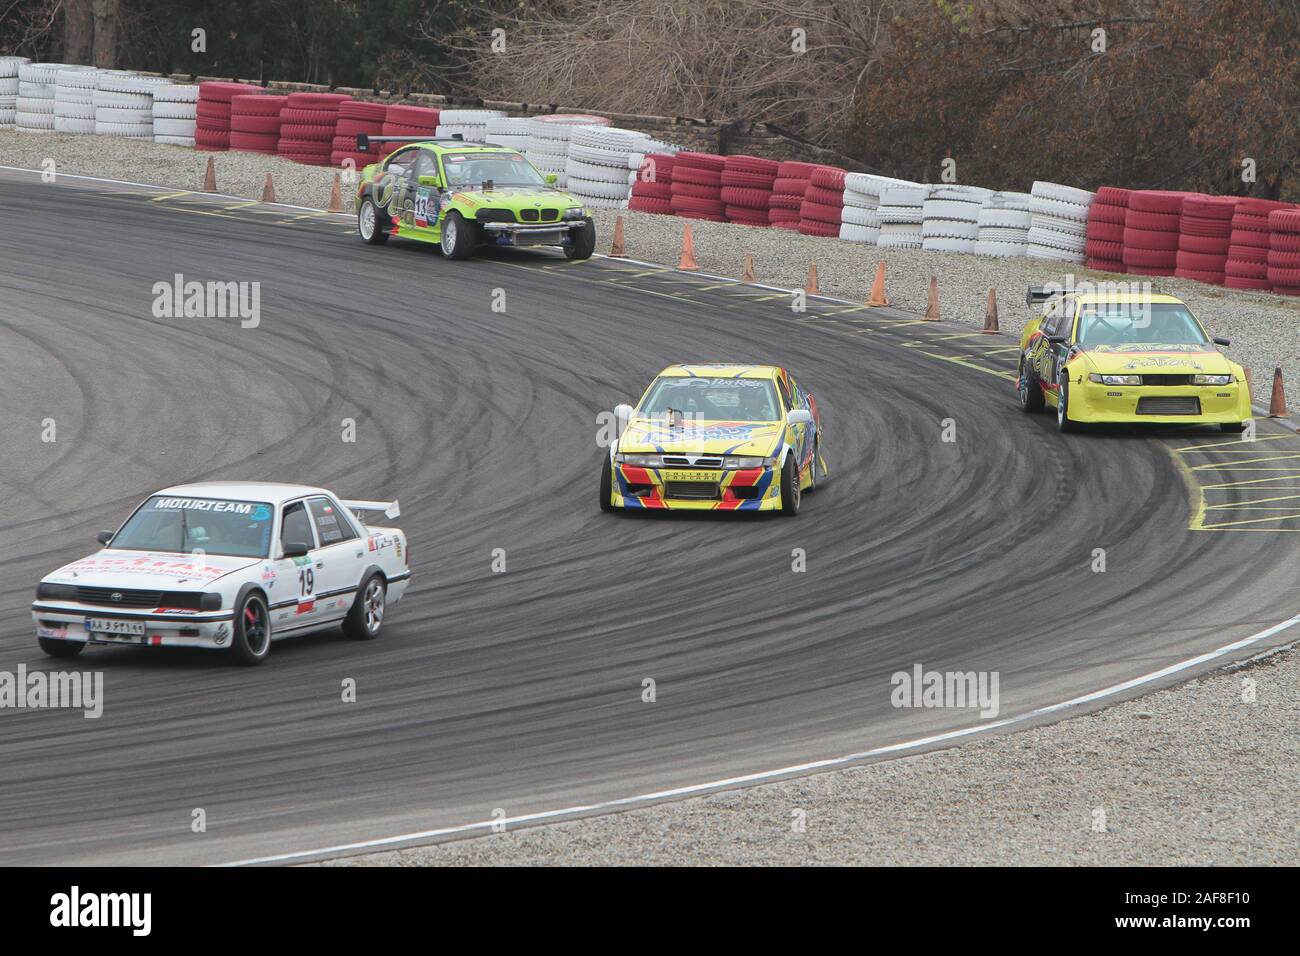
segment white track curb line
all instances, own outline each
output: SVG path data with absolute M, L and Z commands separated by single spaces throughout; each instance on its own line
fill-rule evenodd
M 1136 678 L 1059 703 L 1038 708 L 1023 715 L 837 757 L 761 772 L 591 804 L 534 813 L 309 850 L 242 860 L 225 865 L 233 866 L 284 863 L 327 857 L 359 850 L 373 850 L 402 843 L 433 840 L 440 837 L 490 830 L 511 824 L 530 823 L 617 809 L 668 799 L 702 794 L 711 791 L 839 766 L 879 756 L 898 753 L 1019 724 L 1110 697 L 1216 659 L 1269 638 L 1300 623 L 1300 613 L 1290 619 L 1243 639 Z

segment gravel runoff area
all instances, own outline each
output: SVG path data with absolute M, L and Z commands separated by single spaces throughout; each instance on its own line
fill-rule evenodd
M 436 845 L 331 860 L 322 865 L 448 866 L 507 865 L 1300 865 L 1295 796 L 1300 785 L 1300 654 L 1291 647 L 1083 717 L 963 744 L 956 748 L 602 816 L 493 834 Z
M 1300 655 L 1293 649 L 1084 717 L 964 744 L 958 748 L 626 812 L 421 848 L 348 858 L 331 865 L 875 863 L 1300 864 L 1293 807 L 1299 783 Z M 887 250 L 777 230 L 692 221 L 696 255 L 704 272 L 738 277 L 747 253 L 753 254 L 759 281 L 782 287 L 802 286 L 810 262 L 817 261 L 822 292 L 854 300 L 865 299 L 878 260 L 887 262 L 887 293 L 897 307 L 922 312 L 931 273 L 939 277 L 942 313 L 949 320 L 980 325 L 989 287 L 998 288 L 1002 329 L 1015 334 L 1029 313 L 1022 300 L 1025 285 L 1063 278 L 1058 267 L 1028 259 L 1002 260 L 908 250 Z M 328 199 L 334 171 L 253 153 L 212 153 L 123 139 L 0 131 L 0 164 L 37 170 L 50 157 L 60 172 L 198 190 L 209 155 L 215 157 L 218 189 L 226 194 L 257 199 L 269 171 L 281 202 L 321 209 Z M 1274 296 L 1234 292 L 1180 279 L 1159 279 L 1158 286 L 1183 298 L 1217 333 L 1233 339 L 1232 354 L 1254 370 L 1256 402 L 1267 402 L 1268 372 L 1277 364 L 1296 390 L 1300 302 Z M 673 265 L 679 253 L 683 220 L 625 212 L 628 256 Z M 603 252 L 613 229 L 614 214 L 597 210 Z M 1245 680 L 1254 681 L 1255 703 L 1242 701 Z M 799 810 L 807 816 L 802 833 L 792 825 Z M 1095 831 L 1102 810 L 1106 830 Z
M 816 261 L 822 293 L 855 301 L 865 301 L 879 260 L 886 263 L 886 295 L 897 308 L 924 313 L 930 275 L 938 278 L 942 317 L 952 321 L 982 326 L 989 288 L 997 289 L 1001 329 L 1016 336 L 1032 313 L 1024 302 L 1026 285 L 1065 280 L 1062 265 L 1024 258 L 994 259 L 961 254 L 879 248 L 839 240 L 804 236 L 790 230 L 757 228 L 624 211 L 627 256 L 647 262 L 677 264 L 685 222 L 692 224 L 696 257 L 704 273 L 739 277 L 747 254 L 753 255 L 758 281 L 784 288 L 802 287 L 810 264 Z M 278 201 L 320 209 L 328 203 L 334 169 L 301 165 L 278 157 L 242 152 L 206 153 L 187 148 L 112 137 L 0 132 L 0 164 L 39 170 L 47 157 L 55 160 L 57 171 L 180 188 L 200 189 L 209 156 L 214 158 L 219 192 L 254 199 L 260 197 L 266 173 L 272 174 Z M 1273 368 L 1281 366 L 1293 408 L 1300 405 L 1300 299 L 1231 290 L 1177 278 L 1151 278 L 1156 288 L 1181 297 L 1215 334 L 1233 340 L 1229 353 L 1251 371 L 1256 405 L 1268 406 Z M 597 252 L 607 252 L 616 217 L 612 211 L 594 210 L 600 237 Z M 1144 278 L 1096 273 L 1074 265 L 1075 281 L 1148 281 Z

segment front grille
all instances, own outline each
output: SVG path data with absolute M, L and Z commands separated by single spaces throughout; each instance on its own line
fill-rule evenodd
M 479 222 L 514 222 L 515 218 L 511 211 L 503 209 L 483 209 L 478 212 L 476 217 Z
M 693 465 L 685 456 L 662 455 L 662 462 L 665 466 L 686 467 L 709 469 L 721 467 L 722 461 L 721 457 L 705 457 L 697 458 Z
M 553 222 L 558 220 L 560 215 L 560 210 L 557 208 L 546 208 L 541 210 L 541 220 L 545 222 Z
M 1173 416 L 1178 415 L 1200 415 L 1200 400 L 1195 397 L 1163 397 L 1145 396 L 1138 399 L 1136 414 L 1143 415 Z
M 665 485 L 665 497 L 677 499 L 717 500 L 719 496 L 719 486 L 713 482 L 681 482 L 667 481 Z
M 143 608 L 170 607 L 199 610 L 202 595 L 198 592 L 168 592 L 159 590 L 119 589 L 103 587 L 76 587 L 77 602 L 114 608 Z M 113 595 L 121 595 L 120 600 L 114 600 Z
M 1191 384 L 1191 376 L 1187 374 L 1142 374 L 1141 379 L 1142 385 L 1157 386 L 1186 386 Z

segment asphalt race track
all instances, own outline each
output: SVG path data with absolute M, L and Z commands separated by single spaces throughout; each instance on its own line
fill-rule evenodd
M 149 191 L 0 173 L 0 437 L 0 666 L 104 672 L 105 714 L 89 721 L 78 711 L 0 710 L 0 863 L 216 863 L 268 857 L 359 841 L 601 802 L 850 754 L 980 724 L 975 711 L 891 707 L 891 673 L 913 669 L 999 671 L 1002 720 L 1170 666 L 1291 619 L 1300 609 L 1296 562 L 1298 511 L 1247 510 L 1257 480 L 1281 478 L 1300 440 L 1265 422 L 1253 447 L 1214 431 L 1057 433 L 1054 418 L 1020 413 L 1007 375 L 1016 343 L 892 312 L 817 302 L 798 316 L 783 295 L 606 259 L 573 265 L 552 252 L 494 253 L 464 264 L 444 261 L 429 246 L 360 244 L 343 220 Z M 201 477 L 318 483 L 348 497 L 400 498 L 416 580 L 375 644 L 354 644 L 334 632 L 276 644 L 263 667 L 241 668 L 215 653 L 95 647 L 69 663 L 42 656 L 27 609 L 40 575 L 95 548 L 94 537 L 156 488 Z M 821 402 L 832 478 L 795 517 L 604 516 L 597 509 L 596 413 L 635 398 L 659 368 L 681 360 L 785 363 Z M 243 330 L 236 319 L 154 319 L 153 284 L 185 279 L 261 282 L 261 325 Z M 1232 654 L 1241 657 L 1295 637 L 1295 627 Z M 792 548 L 806 550 L 807 573 L 791 572 Z M 1094 548 L 1105 548 L 1107 573 L 1091 573 Z M 207 833 L 190 831 L 194 808 L 207 812 Z M 342 419 L 356 419 L 356 443 L 341 441 Z M 357 703 L 340 701 L 344 679 L 357 681 Z M 43 420 L 57 422 L 57 442 L 41 442 Z M 940 441 L 945 418 L 955 420 L 956 442 Z M 490 569 L 496 548 L 506 550 L 506 573 Z M 656 681 L 657 701 L 642 702 L 644 679 Z M 493 312 L 493 289 L 505 289 L 506 312 Z

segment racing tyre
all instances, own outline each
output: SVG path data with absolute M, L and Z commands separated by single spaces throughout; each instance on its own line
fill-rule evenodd
M 70 658 L 79 655 L 84 649 L 86 645 L 84 642 L 45 638 L 38 638 L 38 642 L 42 651 L 50 656 L 58 658 Z
M 574 230 L 570 232 L 571 243 L 564 247 L 565 256 L 572 260 L 582 260 L 589 259 L 594 251 L 596 240 L 596 232 L 594 224 L 588 220 L 580 230 Z
M 781 514 L 788 517 L 792 517 L 798 514 L 802 496 L 794 460 L 794 453 L 787 454 L 782 470 L 781 485 Z
M 1060 431 L 1068 433 L 1080 430 L 1081 425 L 1069 418 L 1068 399 L 1068 375 L 1063 373 L 1058 377 L 1058 391 L 1057 420 Z
M 386 585 L 382 575 L 375 573 L 368 577 L 359 588 L 357 596 L 342 625 L 344 636 L 354 640 L 372 640 L 380 636 L 386 604 Z
M 1045 406 L 1045 402 L 1037 374 L 1032 367 L 1027 367 L 1022 356 L 1020 360 L 1017 384 L 1017 390 L 1020 406 L 1025 413 L 1041 413 Z
M 447 215 L 442 226 L 441 239 L 441 249 L 446 258 L 454 260 L 466 260 L 473 254 L 473 241 L 472 228 L 458 211 L 450 210 Z
M 612 501 L 612 467 L 608 455 L 605 455 L 600 480 L 600 508 L 602 512 L 609 513 L 615 511 Z
M 236 611 L 233 623 L 234 634 L 231 648 L 238 663 L 251 666 L 261 663 L 268 655 L 271 643 L 271 625 L 268 607 L 265 599 L 255 592 L 246 596 Z
M 385 217 L 370 198 L 365 198 L 358 212 L 358 234 L 362 240 L 370 244 L 383 244 L 388 240 L 388 234 L 382 221 Z

